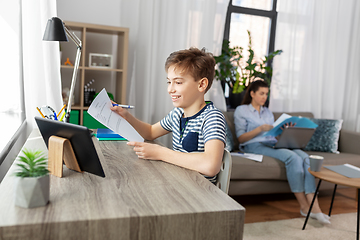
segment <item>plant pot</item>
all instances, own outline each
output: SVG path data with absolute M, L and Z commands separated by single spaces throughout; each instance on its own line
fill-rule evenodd
M 230 109 L 236 109 L 237 106 L 241 105 L 241 104 L 246 92 L 246 90 L 245 90 L 240 93 L 235 93 L 237 94 L 232 93 L 232 90 L 230 90 L 229 95 L 228 101 L 229 103 Z
M 50 179 L 49 175 L 39 177 L 35 177 L 17 178 L 15 190 L 15 205 L 25 208 L 32 208 L 36 207 L 45 206 L 49 201 Z

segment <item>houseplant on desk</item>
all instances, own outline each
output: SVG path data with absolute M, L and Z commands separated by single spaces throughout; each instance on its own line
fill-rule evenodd
M 229 95 L 229 104 L 231 108 L 236 108 L 236 106 L 240 105 L 243 96 L 248 85 L 253 81 L 261 79 L 265 81 L 270 85 L 272 74 L 272 67 L 270 63 L 275 56 L 281 54 L 283 50 L 277 50 L 270 53 L 257 61 L 254 59 L 255 55 L 252 46 L 251 32 L 247 30 L 249 41 L 247 50 L 249 55 L 249 59 L 245 60 L 243 52 L 244 48 L 238 46 L 230 47 L 230 41 L 225 39 L 223 41 L 222 51 L 221 55 L 214 57 L 217 64 L 217 68 L 215 71 L 215 75 L 216 79 L 221 81 L 225 84 L 227 84 L 230 90 Z
M 47 163 L 46 159 L 41 151 L 33 151 L 25 149 L 22 152 L 24 156 L 20 155 L 18 158 L 19 163 L 16 165 L 20 168 L 15 174 L 17 180 L 15 190 L 15 205 L 26 208 L 31 208 L 36 207 L 43 206 L 47 204 L 49 200 L 49 195 L 50 183 L 49 172 L 47 168 Z

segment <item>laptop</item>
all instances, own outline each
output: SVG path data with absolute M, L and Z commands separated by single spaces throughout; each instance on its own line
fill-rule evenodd
M 315 131 L 315 128 L 303 128 L 291 127 L 289 128 L 285 128 L 282 132 L 279 138 L 277 143 L 275 144 L 274 148 L 279 149 L 277 148 L 298 149 L 304 149 L 307 145 Z

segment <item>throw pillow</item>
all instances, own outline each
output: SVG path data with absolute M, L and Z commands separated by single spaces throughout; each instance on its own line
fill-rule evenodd
M 234 149 L 234 145 L 233 138 L 230 127 L 229 127 L 227 123 L 225 121 L 226 131 L 226 144 L 225 149 L 226 149 L 230 152 Z
M 310 118 L 312 121 L 318 125 L 312 137 L 307 145 L 304 150 L 309 151 L 316 151 L 325 152 L 338 153 L 338 147 L 339 133 L 341 129 L 343 120 L 320 119 Z

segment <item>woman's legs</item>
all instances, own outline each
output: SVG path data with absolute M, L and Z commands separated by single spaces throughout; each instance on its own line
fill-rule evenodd
M 244 148 L 245 152 L 260 154 L 272 157 L 277 159 L 285 163 L 287 179 L 289 183 L 292 192 L 305 192 L 305 173 L 303 165 L 303 159 L 296 153 L 291 150 L 287 149 L 275 149 L 260 143 L 254 143 L 245 146 Z
M 303 207 L 299 208 L 301 209 L 303 213 L 307 213 L 307 212 L 310 207 L 315 191 L 315 179 L 313 175 L 312 176 L 308 170 L 309 166 L 310 168 L 309 158 L 308 154 L 303 151 L 299 149 L 293 150 L 293 152 L 294 152 L 300 156 L 303 160 L 304 177 L 305 177 L 304 183 L 305 189 L 305 194 L 301 194 L 301 196 L 296 196 L 297 199 L 300 204 L 300 206 L 304 206 L 304 204 L 306 204 L 304 209 Z M 312 209 L 312 213 L 322 213 L 321 209 L 318 202 L 318 198 L 316 196 Z M 326 215 L 326 220 L 330 218 Z M 305 200 L 304 198 L 305 195 Z M 305 201 L 306 198 L 306 203 Z M 302 201 L 301 203 L 299 202 Z
M 314 176 L 309 173 L 308 169 L 310 166 L 309 158 L 308 154 L 303 151 L 299 149 L 295 149 L 297 150 L 291 150 L 295 153 L 300 156 L 301 159 L 303 159 L 303 167 L 302 165 L 304 172 L 304 181 L 305 193 L 306 195 L 310 193 L 315 193 L 315 187 L 316 185 Z
M 305 195 L 304 192 L 297 192 L 299 193 L 294 193 L 295 196 L 300 205 L 300 209 L 303 213 L 307 213 L 310 207 L 314 194 L 315 193 L 310 193 Z M 316 196 L 312 209 L 312 212 L 317 213 L 322 212 L 318 203 L 318 200 Z
M 315 178 L 308 172 L 309 162 L 308 155 L 304 152 L 300 150 L 278 149 L 274 149 L 270 147 L 260 143 L 254 143 L 244 147 L 244 151 L 248 152 L 265 155 L 278 159 L 285 163 L 287 178 L 291 189 L 300 205 L 300 212 L 307 213 L 310 207 L 311 202 L 313 198 L 315 190 Z M 312 215 L 321 222 L 326 223 L 330 223 L 326 217 L 325 217 L 320 208 L 317 197 L 316 196 L 312 209 Z

